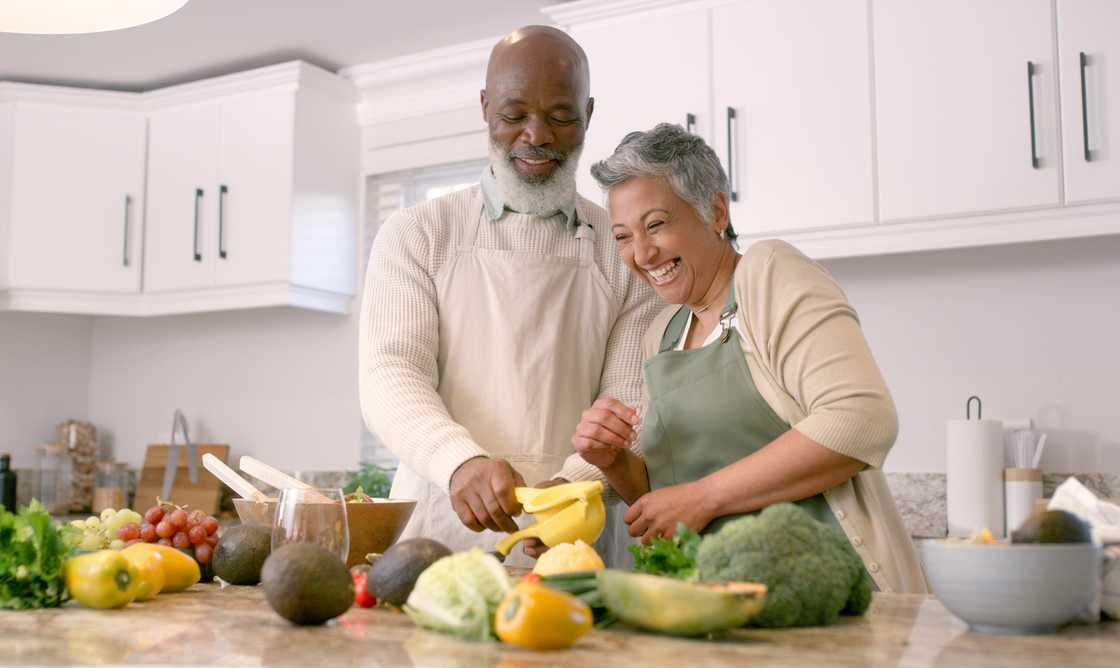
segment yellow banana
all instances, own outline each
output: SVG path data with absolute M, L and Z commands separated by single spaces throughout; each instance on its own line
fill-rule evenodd
M 602 498 L 603 485 L 598 481 L 570 483 L 542 489 L 518 487 L 514 492 L 525 511 L 533 515 L 537 522 L 508 536 L 497 544 L 496 549 L 503 555 L 508 555 L 514 545 L 525 538 L 536 537 L 549 547 L 578 540 L 590 544 L 600 535 L 605 522 L 605 510 Z

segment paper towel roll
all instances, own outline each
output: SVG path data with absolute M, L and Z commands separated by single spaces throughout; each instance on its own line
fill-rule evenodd
M 1001 420 L 949 420 L 947 427 L 946 495 L 948 530 L 949 536 L 968 536 L 986 527 L 994 537 L 1002 538 L 1004 534 L 1004 487 L 1003 483 L 1004 453 Z

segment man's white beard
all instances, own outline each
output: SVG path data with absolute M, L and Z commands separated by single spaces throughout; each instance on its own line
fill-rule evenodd
M 552 215 L 571 204 L 576 192 L 576 180 L 575 175 L 582 149 L 582 145 L 572 150 L 564 160 L 544 182 L 535 184 L 526 182 L 519 172 L 515 170 L 507 152 L 491 140 L 490 145 L 490 162 L 494 176 L 501 191 L 506 207 L 517 212 L 537 216 L 545 216 Z

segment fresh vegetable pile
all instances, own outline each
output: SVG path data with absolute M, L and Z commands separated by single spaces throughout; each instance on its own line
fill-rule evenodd
M 34 501 L 15 515 L 0 508 L 0 609 L 24 609 L 60 606 L 67 598 L 63 575 L 63 566 L 71 550 L 64 544 L 51 518 L 42 505 Z

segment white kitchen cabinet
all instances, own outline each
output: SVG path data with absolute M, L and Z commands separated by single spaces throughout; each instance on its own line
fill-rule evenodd
M 145 117 L 142 112 L 121 108 L 121 97 L 114 94 L 69 94 L 50 87 L 6 84 L 0 86 L 0 149 L 0 192 L 0 256 L 0 289 L 8 291 L 66 292 L 139 293 L 143 242 Z
M 1059 205 L 1060 201 L 1056 89 L 1057 70 L 1054 55 L 1050 0 L 873 0 L 876 114 L 880 220 L 895 221 Z
M 1113 0 L 1057 0 L 1057 15 L 1062 111 L 1062 135 L 1066 202 L 1079 203 L 1120 198 L 1120 3 Z
M 866 0 L 746 0 L 717 6 L 712 10 L 714 99 L 717 118 L 714 146 L 729 174 L 732 199 L 730 210 L 732 223 L 740 234 L 763 235 L 842 225 L 866 225 L 874 223 L 873 158 L 868 4 Z
M 602 195 L 589 170 L 592 164 L 609 156 L 628 132 L 646 130 L 661 122 L 678 123 L 710 141 L 713 121 L 710 114 L 709 42 L 710 38 L 709 13 L 706 8 L 671 8 L 572 26 L 571 33 L 587 53 L 591 72 L 591 93 L 595 100 L 595 108 L 587 134 L 577 181 L 578 192 L 596 202 L 602 201 Z

